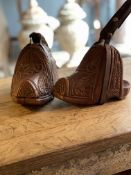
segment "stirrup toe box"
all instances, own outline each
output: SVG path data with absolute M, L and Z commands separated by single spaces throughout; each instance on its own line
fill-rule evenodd
M 49 95 L 46 94 L 42 96 L 39 95 L 39 91 L 37 87 L 33 81 L 29 80 L 25 80 L 21 82 L 16 93 L 12 95 L 12 96 L 15 102 L 16 101 L 18 103 L 25 105 L 41 105 L 45 104 L 54 98 L 53 97 L 51 94 Z
M 90 93 L 88 89 L 84 88 L 82 84 L 82 86 L 77 83 L 78 81 L 83 84 L 83 81 L 76 79 L 76 75 L 75 74 L 71 76 L 66 78 L 62 78 L 57 81 L 55 85 L 53 93 L 55 97 L 69 103 L 74 104 L 79 104 L 83 105 L 88 104 L 88 100 L 89 96 L 88 93 Z
M 11 95 L 14 100 L 19 103 L 25 105 L 43 105 L 47 103 L 53 99 L 52 90 L 53 92 L 53 87 L 55 83 L 58 78 L 57 71 L 57 67 L 54 58 L 53 58 L 50 50 L 44 38 L 41 34 L 37 33 L 34 33 L 30 36 L 33 41 L 33 43 L 29 43 L 28 45 L 23 48 L 19 55 L 12 80 L 11 91 Z
M 62 78 L 58 80 L 55 85 L 53 91 L 54 96 L 62 100 L 67 96 L 68 92 L 67 93 L 68 89 L 69 86 L 67 85 L 69 84 L 69 80 L 66 78 Z
M 34 83 L 29 80 L 26 80 L 21 83 L 19 89 L 18 87 L 17 95 L 15 95 L 19 98 L 38 98 L 38 92 L 36 87 Z

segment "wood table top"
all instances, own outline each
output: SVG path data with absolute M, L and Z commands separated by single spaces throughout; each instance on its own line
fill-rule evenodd
M 30 107 L 25 107 L 15 103 L 11 100 L 10 94 L 11 78 L 7 78 L 0 80 L 0 175 L 7 174 L 12 175 L 26 172 L 35 168 L 36 169 L 42 166 L 51 164 L 57 162 L 72 158 L 74 156 L 79 156 L 93 152 L 103 150 L 116 144 L 126 143 L 131 142 L 131 92 L 127 98 L 121 101 L 110 102 L 103 105 L 90 107 L 74 106 L 66 103 L 55 98 L 52 102 L 45 106 L 40 108 Z M 124 76 L 126 79 L 131 81 L 131 59 L 124 59 L 124 69 L 125 71 Z M 61 72 L 68 74 L 71 71 L 65 71 L 65 70 Z

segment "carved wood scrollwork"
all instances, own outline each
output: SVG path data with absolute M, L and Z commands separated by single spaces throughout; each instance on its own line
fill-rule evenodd
M 43 37 L 39 42 L 39 35 L 41 34 L 35 34 L 33 40 L 34 44 L 28 44 L 21 52 L 17 62 L 12 82 L 12 89 L 11 93 L 14 98 L 19 102 L 20 100 L 20 103 L 26 103 L 28 104 L 28 102 L 34 105 L 37 104 L 37 100 L 42 102 L 39 103 L 44 105 L 45 101 L 49 101 L 48 99 L 52 99 L 53 97 L 52 93 L 53 89 L 53 87 L 57 79 L 57 68 L 54 60 L 51 54 L 47 44 Z M 23 102 L 25 100 L 27 102 Z M 29 101 L 33 100 L 33 102 Z M 46 99 L 44 102 L 45 97 Z M 21 102 L 21 98 L 22 100 L 22 102 Z

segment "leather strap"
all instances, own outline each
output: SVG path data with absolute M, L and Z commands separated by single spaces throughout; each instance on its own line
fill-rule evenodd
M 116 29 L 120 28 L 120 27 L 123 23 L 127 17 L 128 17 L 131 12 L 131 0 L 126 0 L 124 4 L 121 7 L 114 15 L 103 29 L 100 34 L 100 38 L 99 41 L 104 40 L 109 44 L 110 41 L 112 37 L 116 30 Z
M 29 37 L 30 37 L 30 40 L 31 38 L 34 44 L 46 45 L 48 48 L 48 45 L 44 37 L 39 33 L 38 33 L 32 32 L 34 33 L 31 33 Z
M 106 52 L 106 60 L 105 71 L 105 75 L 103 81 L 103 85 L 100 99 L 99 104 L 102 104 L 106 102 L 107 100 L 107 93 L 109 81 L 110 76 L 111 62 L 111 49 L 109 45 L 105 44 Z

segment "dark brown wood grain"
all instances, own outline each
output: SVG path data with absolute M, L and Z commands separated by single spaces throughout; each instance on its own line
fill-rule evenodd
M 126 97 L 129 92 L 131 86 L 129 82 L 123 80 L 123 65 L 121 57 L 118 50 L 109 44 L 112 37 L 117 28 L 119 28 L 124 21 L 131 12 L 131 0 L 127 0 L 122 6 L 115 14 L 107 24 L 101 32 L 99 41 L 94 44 L 85 55 L 80 64 L 74 73 L 68 77 L 64 77 L 58 80 L 55 85 L 54 92 L 55 97 L 67 102 L 74 104 L 86 105 L 90 105 L 103 104 L 111 99 L 122 99 Z
M 17 102 L 26 105 L 43 105 L 50 101 L 54 98 L 52 93 L 54 85 L 58 77 L 57 74 L 57 69 L 54 58 L 53 58 L 50 50 L 44 38 L 41 34 L 37 33 L 32 33 L 30 36 L 33 41 L 33 43 L 28 44 L 21 52 L 18 58 L 15 70 L 12 81 L 11 94 L 13 99 Z
M 62 78 L 57 81 L 55 85 L 54 92 L 55 97 L 70 103 L 75 104 L 87 105 L 102 104 L 114 98 L 115 99 L 122 99 L 126 97 L 129 92 L 130 88 L 130 86 L 129 82 L 125 81 L 123 81 L 123 65 L 122 60 L 118 51 L 113 47 L 108 45 L 96 44 L 90 49 L 84 57 L 80 65 L 73 74 L 67 77 Z

